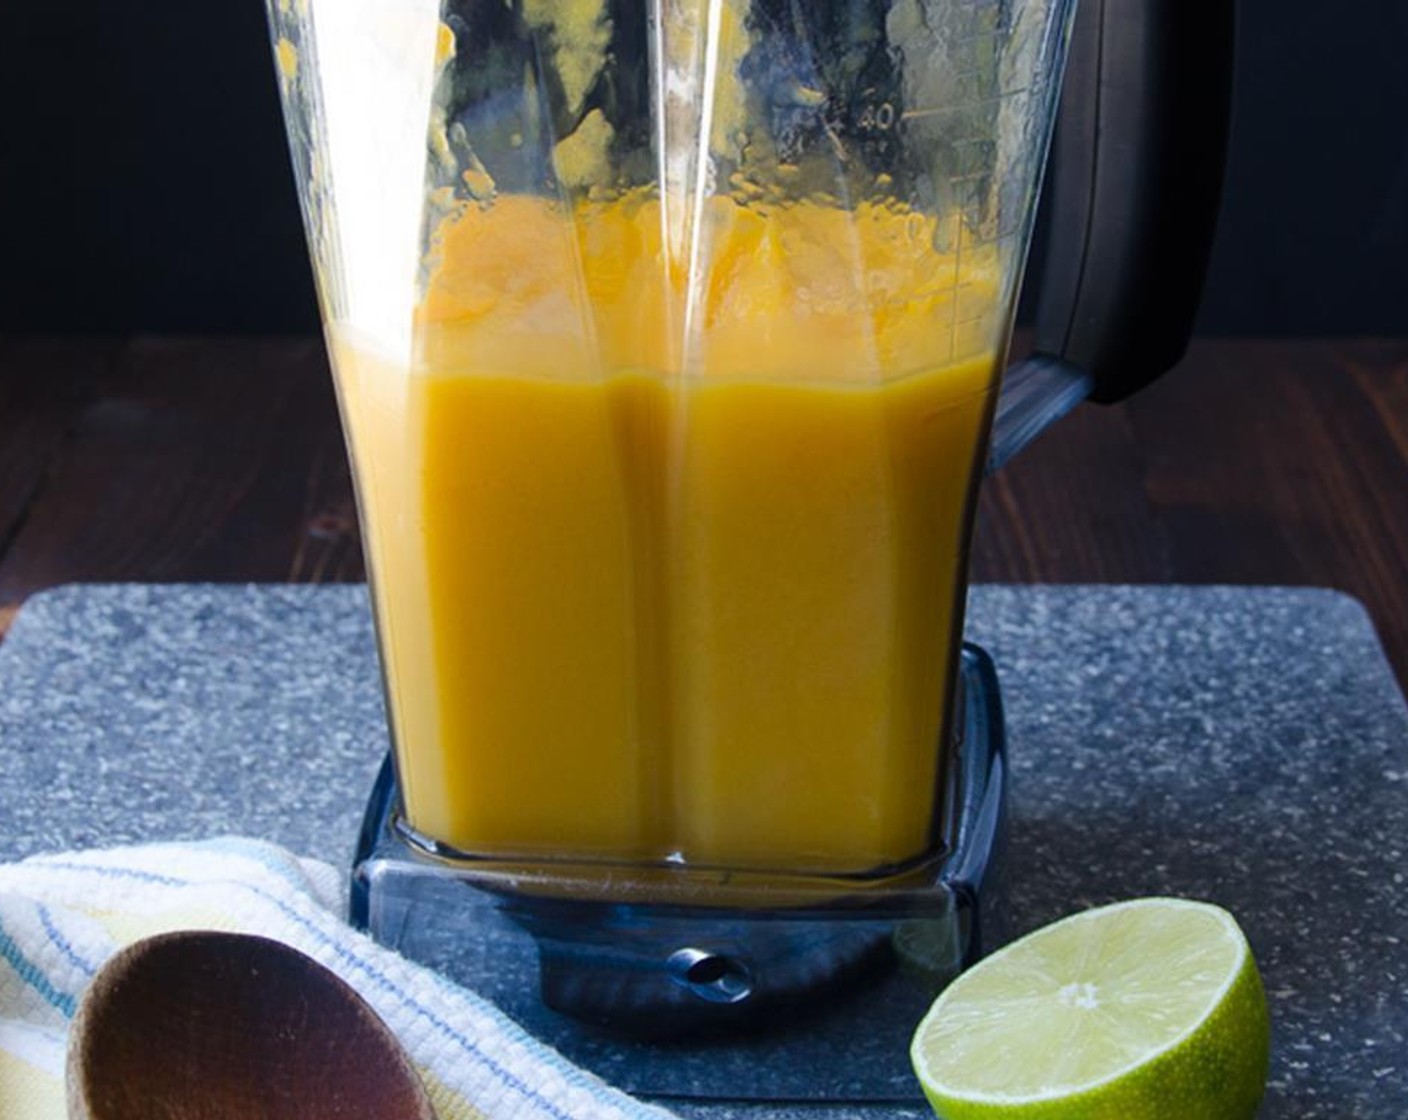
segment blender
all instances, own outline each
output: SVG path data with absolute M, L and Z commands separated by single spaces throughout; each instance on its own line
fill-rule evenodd
M 293 160 L 358 493 L 393 747 L 372 795 L 353 871 L 352 919 L 376 938 L 482 992 L 569 1056 L 629 1089 L 677 1096 L 881 1100 L 913 1097 L 903 1043 L 941 984 L 1001 938 L 1005 748 L 996 673 L 984 652 L 961 642 L 968 546 L 980 478 L 1082 399 L 1116 400 L 1158 376 L 1181 356 L 1196 305 L 1218 199 L 1230 66 L 1231 6 L 1003 0 L 269 0 L 269 14 Z M 1004 369 L 1052 128 L 1059 115 L 1033 356 Z

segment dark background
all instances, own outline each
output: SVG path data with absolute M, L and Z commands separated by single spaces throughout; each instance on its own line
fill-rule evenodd
M 153 0 L 119 4 L 98 0 L 50 4 L 0 1 L 0 215 L 0 332 L 286 332 L 315 330 L 316 314 L 284 143 L 261 0 Z M 1240 12 L 1236 102 L 1224 209 L 1199 330 L 1207 335 L 1408 334 L 1408 0 L 1242 0 Z

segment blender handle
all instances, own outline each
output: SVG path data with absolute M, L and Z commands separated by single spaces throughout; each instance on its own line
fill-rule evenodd
M 1198 307 L 1219 207 L 1231 102 L 1235 0 L 1196 4 L 1181 0 L 1079 0 L 1072 30 L 1061 102 L 1048 172 L 1046 260 L 1038 278 L 1034 356 L 1007 373 L 1007 384 L 1024 390 L 1026 399 L 1000 402 L 992 458 L 1001 462 L 1084 395 L 1104 404 L 1121 400 L 1161 376 L 1183 357 Z M 1026 426 L 1026 440 L 1011 425 L 1018 419 Z

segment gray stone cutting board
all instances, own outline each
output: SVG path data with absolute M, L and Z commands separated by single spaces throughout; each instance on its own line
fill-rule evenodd
M 1408 712 L 1363 609 L 1342 594 L 1305 588 L 984 587 L 973 589 L 968 636 L 992 652 L 1004 685 L 1012 769 L 1011 897 L 1017 933 L 1089 905 L 1137 895 L 1172 894 L 1216 900 L 1239 916 L 1261 963 L 1273 1014 L 1274 1058 L 1263 1118 L 1398 1120 L 1408 1115 Z M 36 596 L 22 609 L 0 654 L 0 859 L 43 851 L 239 832 L 344 863 L 349 857 L 365 796 L 386 744 L 365 591 L 355 587 L 123 586 L 72 586 Z M 857 1115 L 856 1109 L 689 1105 L 680 1111 L 709 1120 Z M 859 1110 L 884 1119 L 927 1115 L 921 1109 Z

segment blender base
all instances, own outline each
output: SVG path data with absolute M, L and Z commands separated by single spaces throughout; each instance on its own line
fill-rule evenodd
M 1006 768 L 1001 698 L 991 659 L 977 646 L 964 645 L 960 674 L 960 740 L 942 790 L 947 834 L 941 851 L 914 864 L 860 877 L 446 857 L 422 846 L 399 821 L 399 795 L 388 759 L 372 791 L 352 870 L 351 922 L 384 944 L 479 993 L 565 1056 L 628 1092 L 679 1098 L 835 1102 L 894 1102 L 923 1100 L 907 1059 L 910 1036 L 935 996 L 961 969 L 1002 942 L 1000 857 L 1004 835 Z

